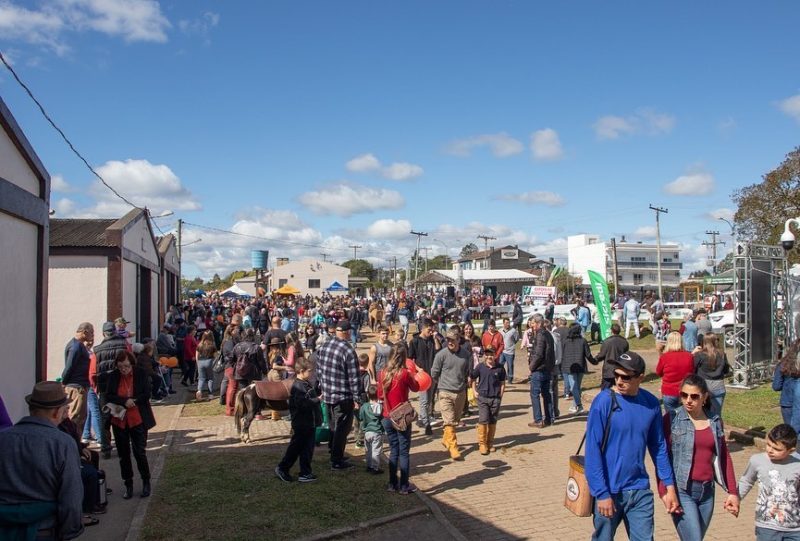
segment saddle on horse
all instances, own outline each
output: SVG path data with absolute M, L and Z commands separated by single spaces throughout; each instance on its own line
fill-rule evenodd
M 290 391 L 294 381 L 294 378 L 277 381 L 270 381 L 266 380 L 256 381 L 252 384 L 255 386 L 257 396 L 261 399 L 271 401 L 288 401 L 290 396 Z

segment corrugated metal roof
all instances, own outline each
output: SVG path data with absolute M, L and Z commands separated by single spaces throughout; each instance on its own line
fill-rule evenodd
M 115 245 L 107 240 L 106 229 L 118 220 L 112 219 L 50 219 L 50 247 L 114 247 Z

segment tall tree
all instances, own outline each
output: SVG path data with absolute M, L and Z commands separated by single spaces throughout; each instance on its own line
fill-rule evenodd
M 778 244 L 786 219 L 800 216 L 800 146 L 787 155 L 785 159 L 778 167 L 764 175 L 762 182 L 745 187 L 734 192 L 731 198 L 738 206 L 734 219 L 739 234 L 742 238 L 766 244 Z M 790 259 L 797 261 L 800 257 L 797 244 L 790 254 Z M 800 231 L 796 231 L 795 235 L 800 235 Z
M 459 257 L 463 258 L 469 255 L 478 251 L 478 246 L 474 243 L 470 242 L 463 247 L 460 252 Z
M 375 270 L 372 264 L 365 260 L 361 259 L 357 259 L 353 260 L 349 260 L 341 263 L 341 266 L 351 269 L 351 276 L 356 277 L 364 277 L 372 280 L 375 274 Z
M 449 270 L 451 267 L 451 262 L 450 258 L 445 255 L 439 255 L 428 260 L 428 269 L 431 270 L 438 269 L 442 269 Z

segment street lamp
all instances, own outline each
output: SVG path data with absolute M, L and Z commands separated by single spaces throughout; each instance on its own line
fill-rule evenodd
M 723 221 L 728 224 L 731 229 L 731 236 L 734 241 L 735 239 L 735 224 L 723 217 L 718 217 L 718 221 L 719 220 Z

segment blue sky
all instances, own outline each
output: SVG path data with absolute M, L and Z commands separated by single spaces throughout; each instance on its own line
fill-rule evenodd
M 633 2 L 260 2 L 113 0 L 0 0 L 0 49 L 69 137 L 105 179 L 137 204 L 175 214 L 158 222 L 166 232 L 177 220 L 273 239 L 265 241 L 186 226 L 185 241 L 203 240 L 185 248 L 185 274 L 206 276 L 248 266 L 250 248 L 270 249 L 271 256 L 352 258 L 351 244 L 362 245 L 358 255 L 382 267 L 394 255 L 404 262 L 416 243 L 409 230 L 428 231 L 429 254 L 456 253 L 480 233 L 498 237 L 495 245 L 517 244 L 539 256 L 566 259 L 566 234 L 589 233 L 648 241 L 654 237 L 654 214 L 648 204 L 670 208 L 662 220 L 662 238 L 683 244 L 687 270 L 703 266 L 705 230 L 730 231 L 717 217 L 731 217 L 731 191 L 757 181 L 799 143 L 800 121 L 800 43 L 796 40 L 797 2 L 676 2 L 656 5 Z M 6 70 L 0 71 L 0 92 L 55 180 L 51 203 L 58 216 L 120 216 L 127 207 L 99 185 L 44 120 Z

